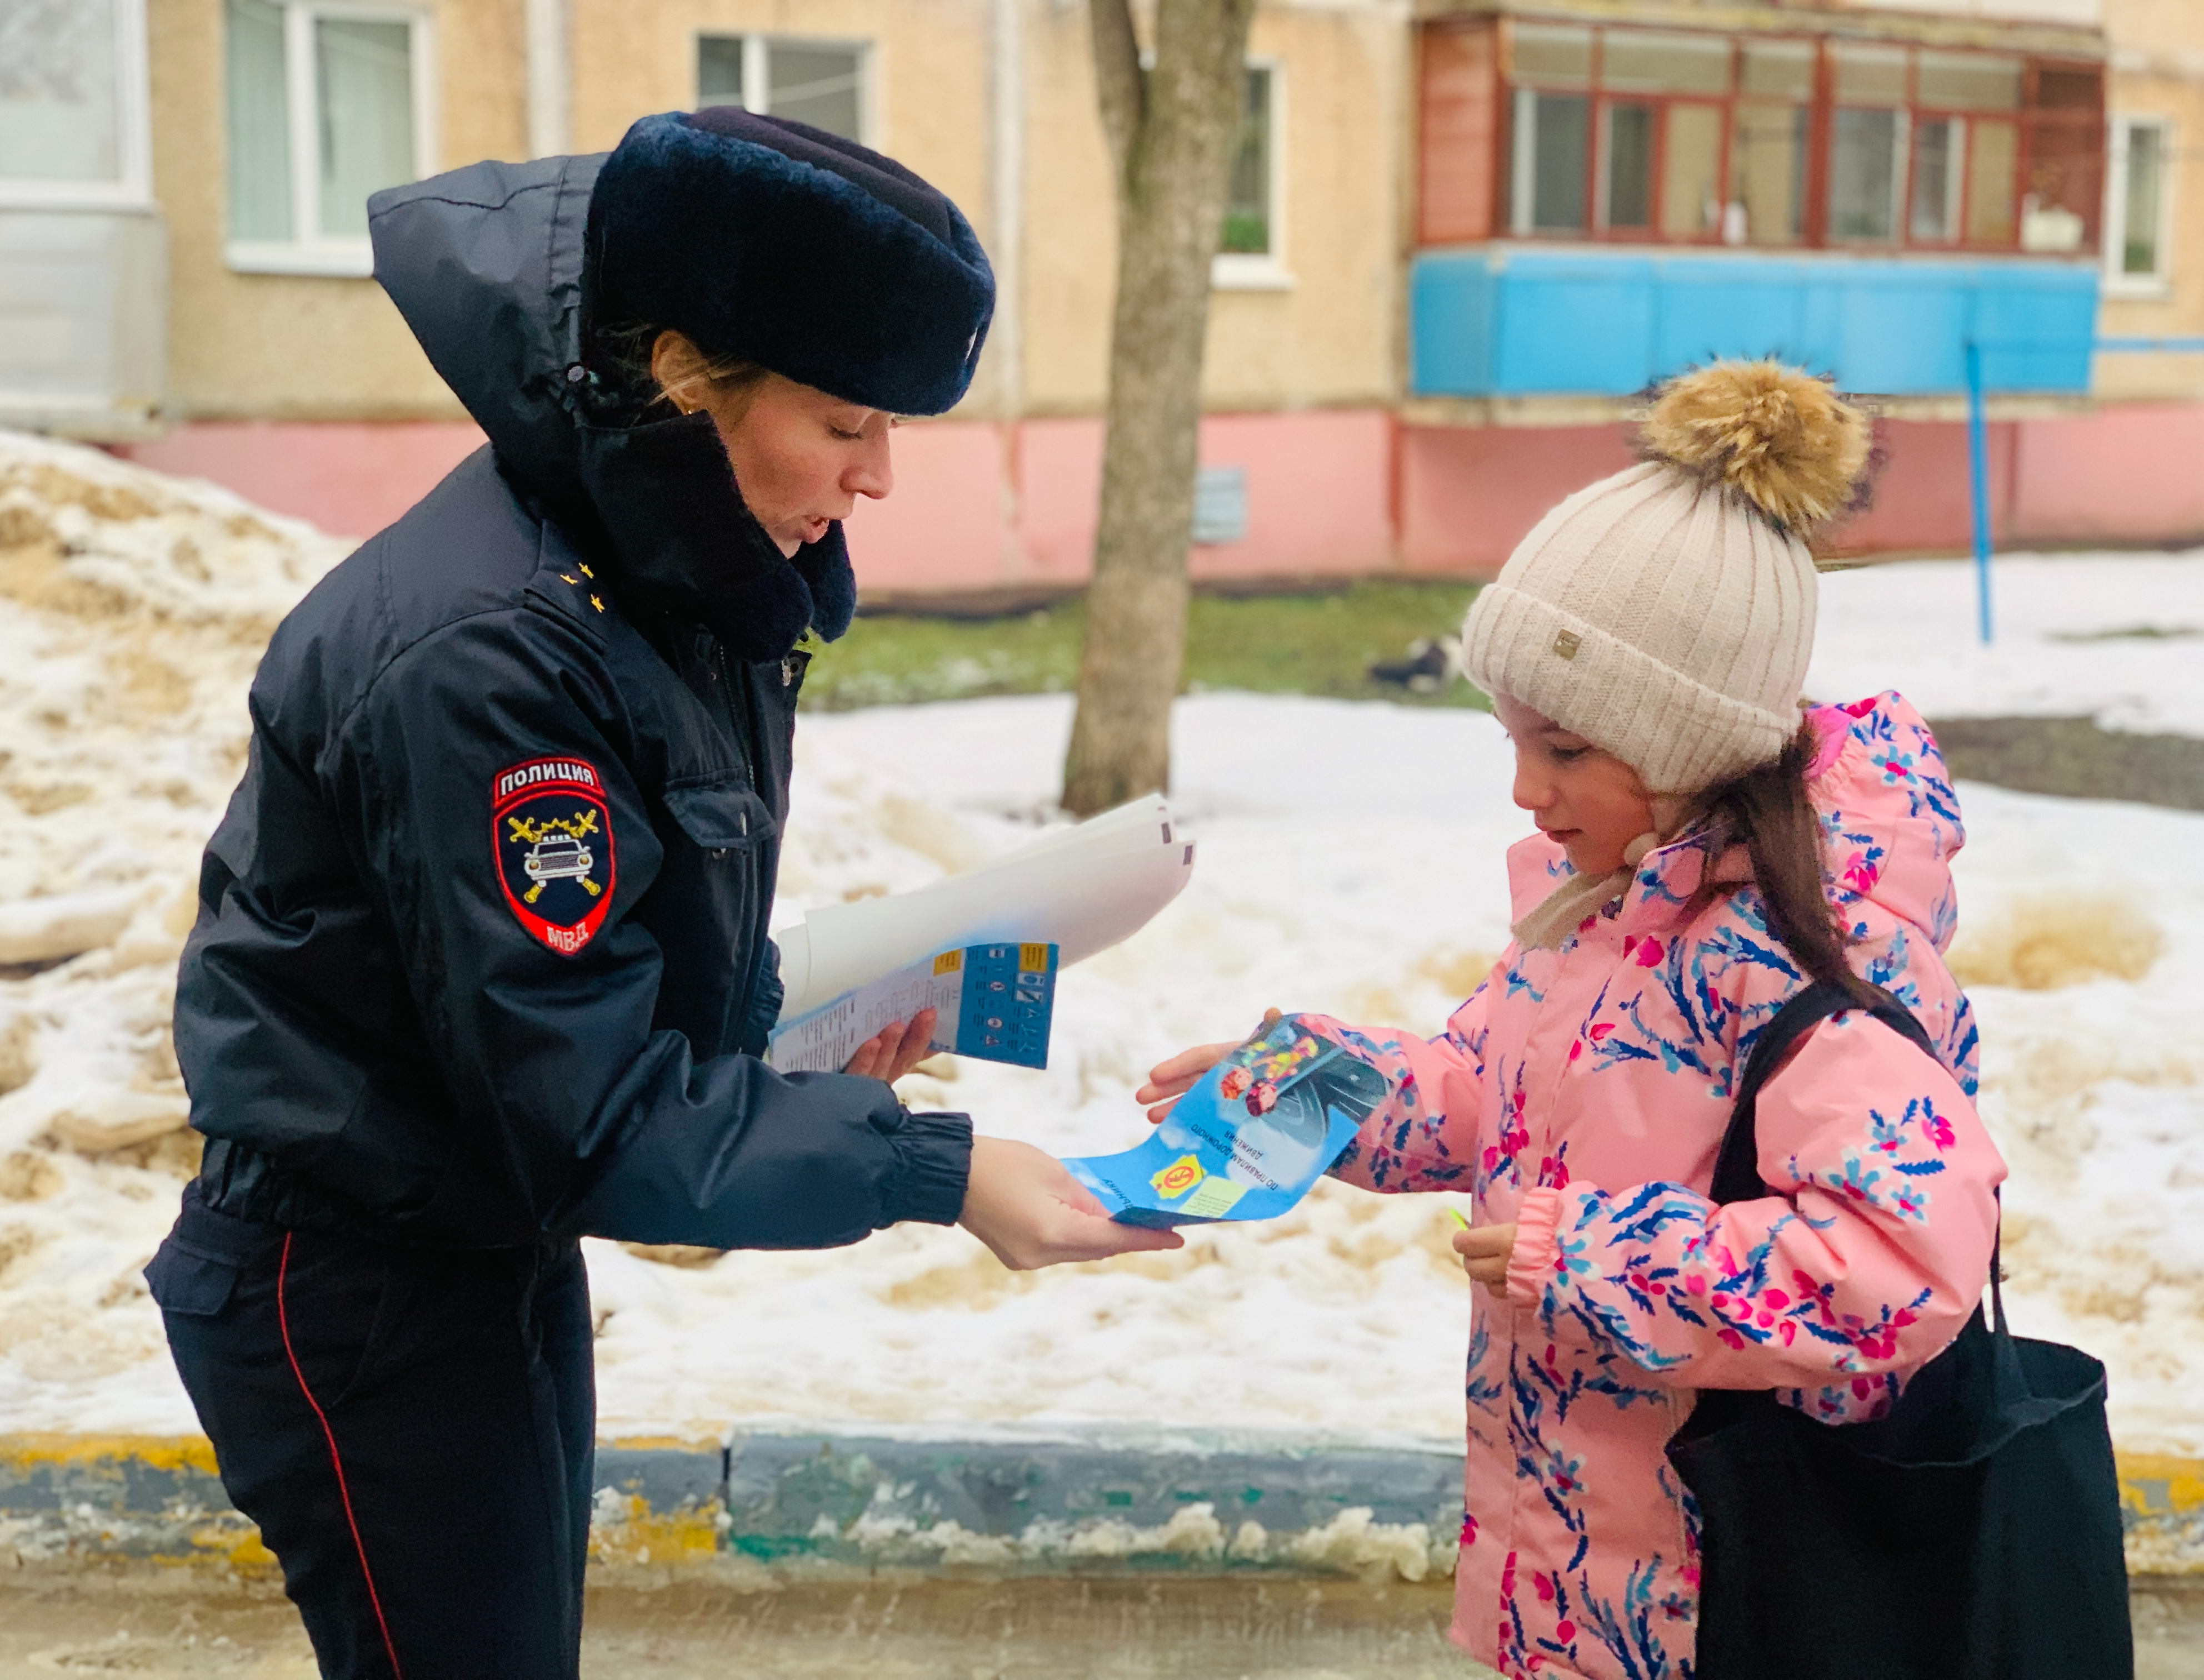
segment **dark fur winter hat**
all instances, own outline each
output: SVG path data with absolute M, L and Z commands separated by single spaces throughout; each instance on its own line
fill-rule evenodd
M 589 204 L 590 310 L 595 326 L 640 322 L 684 331 L 710 355 L 738 357 L 867 407 L 915 416 L 946 411 L 969 388 L 992 313 L 995 286 L 988 261 L 969 223 L 948 198 L 889 157 L 809 125 L 724 106 L 647 117 L 634 124 L 603 167 Z

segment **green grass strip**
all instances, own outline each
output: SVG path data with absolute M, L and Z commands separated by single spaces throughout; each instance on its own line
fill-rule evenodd
M 1233 596 L 1201 594 L 1191 602 L 1184 691 L 1235 690 L 1387 701 L 1410 705 L 1486 707 L 1484 697 L 1457 677 L 1428 695 L 1369 678 L 1373 662 L 1401 660 L 1413 640 L 1456 634 L 1476 586 L 1451 583 L 1365 582 L 1321 592 Z M 992 619 L 960 619 L 898 612 L 861 617 L 841 641 L 817 650 L 801 701 L 807 709 L 838 710 L 991 695 L 1069 691 L 1075 687 L 1085 624 L 1085 602 L 1076 597 L 1045 609 Z

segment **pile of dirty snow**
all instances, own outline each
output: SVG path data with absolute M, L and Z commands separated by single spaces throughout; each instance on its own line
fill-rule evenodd
M 188 1156 L 164 1024 L 196 850 L 240 767 L 244 686 L 270 620 L 333 557 L 311 534 L 88 453 L 0 439 L 0 743 L 1 940 L 0 1102 L 0 1415 L 9 1428 L 172 1432 L 193 1427 L 136 1273 L 163 1233 Z M 702 1254 L 589 1243 L 606 1435 L 713 1435 L 736 1423 L 1017 1435 L 1092 1424 L 1458 1441 L 1468 1287 L 1449 1254 L 1444 1198 L 1371 1197 L 1327 1183 L 1285 1220 L 1193 1233 L 1183 1252 L 1012 1275 L 959 1231 L 904 1227 L 837 1252 Z M 1144 1128 L 1129 1094 L 1152 1061 L 1187 1044 L 1239 1034 L 1269 1003 L 1435 1031 L 1507 939 L 1502 852 L 1526 827 L 1509 802 L 1507 743 L 1482 713 L 1218 694 L 1182 701 L 1176 719 L 1175 807 L 1203 849 L 1188 891 L 1133 941 L 1062 976 L 1051 1068 L 1040 1072 L 945 1061 L 906 1082 L 912 1103 L 970 1109 L 984 1129 L 1075 1154 L 1126 1147 Z M 2129 1447 L 2204 1453 L 2204 1104 L 2194 1021 L 2204 1006 L 2204 817 L 1968 788 L 1961 965 L 1984 1021 L 1985 1113 L 2014 1166 L 2007 1257 L 2020 1326 L 2083 1343 L 2112 1364 L 2115 1428 Z M 1070 702 L 1043 695 L 805 718 L 779 913 L 919 885 L 1028 843 L 1049 821 Z M 2092 630 L 2204 624 L 2204 559 L 2105 558 L 2000 562 L 2009 618 L 1985 710 L 2102 713 L 2186 728 L 2189 683 L 2156 645 L 2057 639 Z M 1922 689 L 1932 713 L 1964 697 L 1964 569 L 1925 565 L 1842 574 L 1827 582 L 1817 694 Z M 1914 635 L 1939 612 L 1955 620 L 1948 637 Z
M 178 1397 L 154 1312 L 136 1273 L 174 1217 L 175 1192 L 198 1156 L 169 1033 L 175 962 L 192 915 L 198 856 L 241 771 L 246 744 L 246 689 L 274 624 L 343 549 L 305 526 L 263 512 L 226 492 L 129 467 L 96 451 L 0 432 L 0 1417 L 13 1428 L 181 1427 Z

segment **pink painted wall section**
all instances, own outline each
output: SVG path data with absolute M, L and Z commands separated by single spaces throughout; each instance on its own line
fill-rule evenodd
M 1099 417 L 1063 417 L 1022 422 L 1016 458 L 1017 551 L 1035 580 L 1067 584 L 1083 582 L 1091 571 L 1093 542 L 1099 519 L 1105 426 Z
M 2204 405 L 2165 404 L 2109 408 L 2092 415 L 2029 422 L 2021 433 L 2007 517 L 2013 535 L 2000 541 L 2077 543 L 2204 540 Z
M 2181 403 L 2109 406 L 2085 414 L 1992 423 L 1988 428 L 1989 488 L 1994 540 L 2000 549 L 2034 546 L 2183 544 L 2204 540 L 2204 406 Z M 1867 510 L 1833 533 L 1832 548 L 1845 554 L 1963 550 L 1973 543 L 1966 429 L 1956 423 L 1885 421 L 1878 423 L 1877 441 L 1887 458 Z
M 1243 541 L 1195 547 L 1189 567 L 1196 578 L 1359 574 L 1392 566 L 1394 547 L 1389 502 L 1391 419 L 1382 409 L 1253 415 L 1212 415 L 1203 421 L 1199 449 L 1202 466 L 1239 466 L 1245 470 L 1249 525 Z M 1099 514 L 1105 426 L 1098 417 L 1030 420 L 1021 424 L 1017 453 L 1018 542 L 1026 578 L 1075 583 L 1089 575 Z
M 473 423 L 188 423 L 157 441 L 119 447 L 116 453 L 156 470 L 211 480 L 273 511 L 307 520 L 335 535 L 363 538 L 391 524 L 484 441 Z
M 1964 424 L 1883 420 L 1876 423 L 1875 443 L 1883 458 L 1865 509 L 1832 529 L 1826 544 L 1832 552 L 1846 555 L 1965 549 L 1971 545 L 1971 504 L 1967 434 Z M 2016 426 L 2035 423 L 1999 422 L 1988 427 L 1993 524 L 2000 542 L 2007 542 Z
M 1196 578 L 1346 577 L 1383 572 L 1489 577 L 1552 504 L 1632 459 L 1621 428 L 1483 428 L 1402 425 L 1383 409 L 1207 417 L 1200 437 L 1202 464 L 1245 469 L 1250 524 L 1243 541 L 1194 548 L 1190 561 Z M 850 545 L 863 588 L 892 595 L 1081 583 L 1088 574 L 1099 509 L 1103 426 L 1096 417 L 1018 423 L 927 422 L 900 429 L 895 447 L 897 490 L 886 501 L 862 504 L 850 522 Z M 2204 404 L 2125 405 L 2070 417 L 1996 423 L 1990 427 L 1992 500 L 1998 545 L 2204 542 Z M 197 423 L 116 452 L 157 470 L 212 479 L 263 505 L 342 535 L 365 535 L 393 521 L 482 441 L 472 425 Z M 1887 458 L 1870 508 L 1834 533 L 1831 547 L 1847 553 L 1964 551 L 1970 541 L 1965 429 L 1958 423 L 1882 421 L 1877 435 Z
M 2191 543 L 2204 540 L 2204 405 L 2110 406 L 2089 414 L 1994 423 L 1988 428 L 1993 531 L 1997 546 Z M 1621 428 L 1501 429 L 1403 427 L 1400 444 L 1401 553 L 1410 571 L 1490 576 L 1547 508 L 1569 493 L 1630 462 Z M 1828 547 L 1841 554 L 1963 552 L 1972 545 L 1967 433 L 1961 423 L 1881 420 L 1875 433 L 1884 459 L 1869 507 L 1832 531 Z
M 1195 578 L 1354 575 L 1393 568 L 1395 547 L 1390 506 L 1393 420 L 1383 410 L 1210 416 L 1201 427 L 1200 458 L 1205 466 L 1239 465 L 1247 471 L 1247 536 L 1240 543 L 1198 547 L 1192 551 L 1191 571 Z
M 1014 556 L 1006 523 L 1009 457 L 1016 441 L 1013 429 L 986 423 L 921 422 L 898 427 L 890 448 L 896 484 L 890 496 L 879 501 L 861 499 L 844 530 L 861 589 L 871 591 L 955 590 L 992 587 L 1002 583 Z
M 899 592 L 1030 583 L 1075 585 L 1089 575 L 1098 516 L 1105 427 L 1098 417 L 1030 419 L 1013 426 L 938 421 L 899 428 L 895 444 L 897 489 L 888 500 L 862 505 L 850 523 L 850 539 L 861 585 Z M 1194 547 L 1190 565 L 1196 578 L 1356 574 L 1391 567 L 1394 547 L 1389 505 L 1392 420 L 1382 409 L 1207 417 L 1203 423 L 1199 452 L 1204 466 L 1238 466 L 1246 471 L 1249 524 L 1243 541 Z M 1001 493 L 1004 476 L 1017 488 L 1014 500 Z
M 1632 459 L 1623 432 L 1618 427 L 1524 428 L 1402 426 L 1400 435 L 1400 552 L 1410 572 L 1490 577 L 1499 570 L 1520 540 L 1553 505 L 1574 491 L 1630 464 Z

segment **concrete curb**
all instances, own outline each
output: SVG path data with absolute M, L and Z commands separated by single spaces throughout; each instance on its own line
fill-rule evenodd
M 1229 1433 L 1093 1429 L 942 1440 L 915 1432 L 738 1431 L 721 1442 L 626 1437 L 599 1445 L 592 1536 L 594 1561 L 612 1569 L 868 1570 L 1037 1574 L 1152 1572 L 1299 1572 L 1419 1580 L 1450 1572 L 1460 1511 L 1459 1454 L 1437 1446 Z M 274 1565 L 253 1525 L 230 1507 L 203 1437 L 0 1435 L 0 1561 L 138 1561 L 260 1571 Z M 2204 1576 L 2204 1459 L 2121 1454 L 2121 1494 L 2131 1572 Z
M 2118 1454 L 2129 1570 L 2131 1574 L 2204 1576 L 2204 1461 L 2171 1455 Z
M 1155 1435 L 1099 1430 L 1071 1436 L 944 1440 L 879 1435 L 738 1433 L 729 1442 L 726 1492 L 730 1547 L 767 1562 L 801 1557 L 844 1565 L 975 1567 L 1046 1574 L 1099 1567 L 1295 1570 L 1391 1575 L 1413 1582 L 1450 1571 L 1462 1513 L 1460 1454 L 1443 1448 L 1287 1440 L 1213 1431 Z
M 257 1528 L 233 1509 L 220 1482 L 211 1446 L 203 1436 L 164 1437 L 44 1434 L 0 1436 L 0 1562 L 12 1551 L 18 1562 L 59 1557 L 217 1563 L 248 1570 L 271 1567 L 275 1560 L 260 1543 Z

